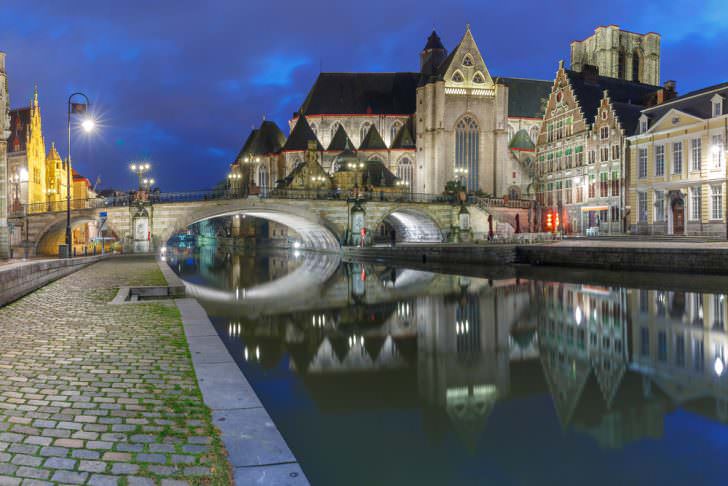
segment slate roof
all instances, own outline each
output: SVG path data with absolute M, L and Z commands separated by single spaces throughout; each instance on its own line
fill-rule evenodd
M 317 150 L 323 150 L 322 146 L 313 132 L 310 127 L 304 116 L 299 116 L 294 127 L 284 145 L 281 151 L 304 151 L 308 149 L 308 141 L 315 140 L 317 145 Z
M 412 119 L 410 118 L 399 130 L 396 135 L 394 140 L 391 145 L 391 149 L 416 149 L 416 143 L 414 138 L 413 129 Z
M 354 146 L 351 141 L 342 125 L 339 125 L 326 151 L 343 151 Z
M 338 114 L 414 114 L 416 107 L 416 90 L 420 74 L 412 72 L 400 72 L 398 73 L 321 73 L 314 84 L 299 111 L 305 115 Z
M 393 186 L 397 178 L 381 161 L 375 159 L 366 161 L 366 166 L 362 174 L 362 186 L 371 185 L 378 187 L 389 187 Z
M 639 105 L 617 102 L 613 102 L 612 105 L 616 113 L 622 127 L 625 131 L 627 137 L 636 133 L 639 125 L 639 120 L 643 107 Z
M 588 123 L 593 124 L 602 98 L 604 89 L 608 91 L 608 95 L 612 103 L 620 103 L 637 105 L 642 108 L 649 97 L 662 88 L 662 87 L 603 76 L 596 76 L 592 79 L 580 72 L 566 70 L 569 81 Z
M 386 150 L 387 148 L 383 140 L 375 126 L 371 125 L 368 131 L 360 145 L 359 150 Z
M 30 126 L 31 109 L 30 107 L 18 108 L 10 111 L 10 135 L 7 148 L 8 153 L 21 152 L 25 151 L 27 138 Z
M 440 38 L 434 29 L 427 40 L 426 47 L 425 45 L 424 50 L 437 49 L 445 49 Z
M 251 153 L 261 155 L 278 153 L 286 142 L 286 137 L 276 124 L 271 121 L 263 121 L 249 149 Z
M 252 129 L 243 146 L 236 157 L 236 162 L 243 158 L 246 153 L 249 153 L 249 149 L 253 142 L 257 134 L 258 129 Z
M 528 133 L 525 129 L 519 129 L 513 137 L 509 144 L 509 149 L 519 151 L 535 151 L 535 146 Z
M 497 84 L 504 84 L 509 88 L 508 111 L 508 117 L 537 118 L 543 118 L 547 102 L 553 86 L 553 81 L 517 78 L 502 77 L 498 77 L 493 81 Z
M 711 100 L 717 93 L 728 101 L 728 82 L 715 85 L 690 92 L 660 105 L 648 108 L 644 111 L 652 120 L 656 120 L 660 118 L 671 109 L 675 109 L 703 119 L 707 119 L 712 117 L 712 105 Z M 724 113 L 726 108 L 726 102 L 724 102 Z

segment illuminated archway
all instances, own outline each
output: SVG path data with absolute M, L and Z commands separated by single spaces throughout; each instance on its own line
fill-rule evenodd
M 433 217 L 426 213 L 415 209 L 405 208 L 401 208 L 388 213 L 377 226 L 379 233 L 380 239 L 387 241 L 391 241 L 391 231 L 394 230 L 394 235 L 397 242 L 416 243 L 439 243 L 444 240 L 443 233 L 441 229 Z

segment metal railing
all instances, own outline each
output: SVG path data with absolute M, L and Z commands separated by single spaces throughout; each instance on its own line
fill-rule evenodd
M 297 189 L 263 188 L 256 187 L 248 194 L 236 189 L 216 189 L 195 191 L 146 194 L 143 202 L 154 204 L 242 199 L 253 197 L 264 199 L 352 201 L 353 200 L 375 202 L 416 203 L 429 203 L 452 204 L 457 201 L 456 195 L 446 194 L 434 194 L 407 192 L 324 189 Z M 117 196 L 71 200 L 71 210 L 132 206 L 139 201 L 136 193 Z M 527 209 L 533 207 L 534 201 L 491 197 L 481 197 L 470 195 L 466 201 L 483 209 L 494 208 L 506 208 Z M 66 200 L 41 203 L 11 205 L 9 209 L 9 217 L 21 217 L 38 213 L 61 212 L 66 210 Z

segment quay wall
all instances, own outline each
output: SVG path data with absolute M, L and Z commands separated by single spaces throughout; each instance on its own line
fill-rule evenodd
M 90 264 L 109 256 L 98 256 L 81 257 L 66 259 L 52 259 L 14 263 L 4 266 L 0 266 L 0 307 L 6 305 L 51 282 L 83 268 Z

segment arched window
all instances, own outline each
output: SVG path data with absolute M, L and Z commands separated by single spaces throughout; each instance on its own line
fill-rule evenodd
M 478 72 L 478 73 L 475 74 L 473 78 L 473 83 L 478 84 L 482 84 L 485 82 L 482 74 Z
M 464 79 L 462 75 L 459 71 L 457 71 L 453 74 L 452 79 L 453 81 L 457 83 L 460 83 L 464 81 Z
M 318 128 L 316 124 L 314 123 L 310 123 L 310 127 L 312 131 L 317 138 L 318 138 Z
M 400 159 L 397 165 L 396 175 L 401 181 L 405 182 L 406 186 L 410 191 L 412 189 L 414 172 L 413 165 L 410 159 L 405 157 Z
M 535 126 L 530 129 L 530 137 L 531 139 L 534 143 L 535 144 L 537 140 L 539 132 L 539 127 L 537 126 Z
M 640 58 L 639 51 L 635 50 L 632 57 L 632 81 L 640 81 Z
M 365 138 L 370 128 L 371 124 L 370 122 L 365 122 L 361 125 L 360 132 L 360 145 L 361 145 Z
M 466 54 L 464 58 L 463 63 L 464 66 L 469 67 L 473 66 L 473 60 L 472 56 L 469 55 L 471 54 Z
M 475 191 L 479 189 L 479 182 L 478 178 L 479 166 L 479 130 L 477 122 L 469 116 L 465 116 L 457 123 L 455 134 L 456 139 L 455 144 L 455 168 L 460 170 L 457 173 L 459 178 L 464 182 L 468 191 Z
M 330 140 L 332 140 L 337 132 L 340 125 L 340 122 L 336 121 L 331 125 L 330 132 Z
M 395 121 L 392 125 L 390 129 L 390 138 L 389 142 L 391 147 L 402 125 L 400 121 Z
M 262 194 L 265 194 L 270 185 L 270 179 L 269 175 L 268 168 L 265 164 L 261 164 L 258 169 L 258 185 L 260 188 Z

